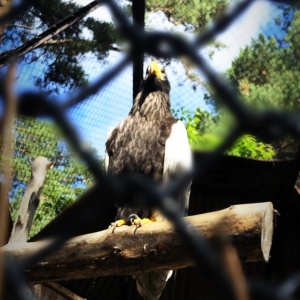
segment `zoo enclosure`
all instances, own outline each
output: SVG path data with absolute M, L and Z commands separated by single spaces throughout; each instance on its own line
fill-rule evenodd
M 214 258 L 210 256 L 206 243 L 200 236 L 195 236 L 188 231 L 184 220 L 180 218 L 180 214 L 171 210 L 163 200 L 168 195 L 172 194 L 179 189 L 185 182 L 201 172 L 205 172 L 208 167 L 244 132 L 266 139 L 274 139 L 290 133 L 299 139 L 298 113 L 266 111 L 258 114 L 246 108 L 240 96 L 209 66 L 207 61 L 197 50 L 213 39 L 216 34 L 222 31 L 231 24 L 239 14 L 246 10 L 253 1 L 242 1 L 216 21 L 213 26 L 209 27 L 191 41 L 185 41 L 178 37 L 169 33 L 153 32 L 145 32 L 136 24 L 132 25 L 128 18 L 113 1 L 103 1 L 109 8 L 111 12 L 121 25 L 119 31 L 133 47 L 120 62 L 106 73 L 98 78 L 90 85 L 69 96 L 66 102 L 57 101 L 44 94 L 27 92 L 20 95 L 18 113 L 25 116 L 36 117 L 51 117 L 61 129 L 82 160 L 85 162 L 97 181 L 111 198 L 117 197 L 122 194 L 132 196 L 133 191 L 145 193 L 149 197 L 149 201 L 159 207 L 162 212 L 173 222 L 179 232 L 186 241 L 195 257 L 200 261 L 207 263 L 206 268 L 211 271 L 213 279 L 220 284 L 225 295 L 230 298 L 232 291 Z M 116 76 L 124 68 L 132 61 L 134 62 L 133 94 L 136 93 L 137 85 L 142 77 L 142 58 L 145 53 L 168 60 L 173 57 L 186 56 L 197 66 L 214 88 L 219 100 L 233 113 L 239 124 L 231 134 L 217 150 L 209 154 L 195 167 L 193 171 L 179 179 L 176 185 L 166 185 L 163 190 L 158 191 L 151 183 L 129 178 L 124 182 L 117 178 L 107 178 L 100 167 L 98 161 L 93 154 L 84 146 L 70 121 L 68 114 L 69 109 L 84 102 L 87 98 L 102 88 Z M 97 218 L 96 210 L 101 208 L 101 202 L 97 208 L 93 207 L 94 212 L 89 212 L 76 224 L 66 224 L 65 230 L 57 235 L 53 243 L 32 257 L 26 257 L 22 260 L 17 262 L 6 260 L 7 277 L 12 283 L 20 285 L 25 284 L 17 270 L 23 270 L 60 246 L 69 238 L 73 236 L 78 227 L 83 227 L 87 218 Z M 9 17 L 29 7 L 31 3 L 23 2 L 8 13 Z M 278 286 L 277 295 L 281 299 L 287 299 L 292 295 L 282 294 L 283 287 Z M 134 8 L 138 16 L 143 16 L 144 6 Z M 270 297 L 277 293 L 266 286 L 263 292 L 269 293 Z M 297 283 L 298 277 L 291 277 L 289 283 Z M 25 295 L 21 292 L 18 296 L 25 299 Z M 142 25 L 143 19 L 135 21 Z M 115 189 L 117 182 L 120 189 Z M 7 18 L 2 17 L 2 22 L 6 20 Z M 128 184 L 132 189 L 125 188 Z

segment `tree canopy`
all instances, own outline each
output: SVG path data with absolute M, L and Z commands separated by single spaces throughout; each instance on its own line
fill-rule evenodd
M 89 17 L 81 20 L 62 32 L 56 35 L 50 40 L 26 54 L 22 59 L 27 64 L 31 64 L 38 61 L 45 66 L 45 72 L 38 78 L 36 78 L 35 83 L 46 91 L 54 93 L 58 93 L 62 89 L 70 89 L 87 83 L 87 76 L 79 59 L 79 56 L 90 53 L 94 53 L 100 60 L 106 57 L 113 44 L 117 39 L 117 35 L 113 24 L 105 22 L 101 22 Z M 81 6 L 69 1 L 67 2 L 59 0 L 50 1 L 40 0 L 34 0 L 30 9 L 16 19 L 11 21 L 7 27 L 2 38 L 1 51 L 7 51 L 26 43 L 50 27 L 67 17 L 76 13 Z
M 300 56 L 299 48 L 300 44 L 299 31 L 300 33 L 300 12 L 296 11 L 291 18 L 289 27 L 286 29 L 286 33 L 282 41 L 278 41 L 275 36 L 267 36 L 260 34 L 258 38 L 252 41 L 251 45 L 244 48 L 233 62 L 231 68 L 228 72 L 228 76 L 231 81 L 249 106 L 257 108 L 272 108 L 299 111 L 299 101 L 300 89 L 299 80 L 300 72 L 299 68 Z M 293 157 L 297 144 L 292 138 L 286 138 L 273 144 L 276 150 L 277 157 Z
M 194 29 L 198 31 L 202 29 L 213 19 L 217 16 L 221 14 L 227 6 L 230 0 L 218 0 L 206 1 L 189 0 L 181 1 L 169 0 L 165 1 L 155 0 L 146 1 L 146 6 L 148 11 L 154 11 L 161 10 L 168 16 L 169 20 L 177 23 L 194 25 Z
M 67 29 L 56 35 L 52 39 L 33 49 L 23 57 L 23 61 L 27 64 L 39 63 L 39 68 L 44 67 L 42 75 L 35 79 L 35 84 L 47 91 L 53 93 L 59 93 L 64 90 L 87 84 L 88 73 L 86 74 L 79 58 L 90 53 L 94 53 L 99 60 L 103 60 L 111 49 L 116 50 L 113 45 L 119 40 L 114 24 L 96 20 L 92 18 L 84 18 Z M 70 15 L 75 15 L 81 6 L 72 1 L 55 0 L 50 2 L 43 0 L 40 1 L 34 0 L 30 9 L 16 19 L 9 23 L 2 37 L 1 51 L 8 51 L 26 43 L 35 37 L 39 34 Z M 182 2 L 150 0 L 146 2 L 147 11 L 151 12 L 161 10 L 166 14 L 171 22 L 191 26 L 197 31 L 201 30 L 214 18 L 220 14 L 228 4 L 230 0 L 196 1 L 187 0 Z M 130 13 L 132 3 L 121 3 L 125 12 Z

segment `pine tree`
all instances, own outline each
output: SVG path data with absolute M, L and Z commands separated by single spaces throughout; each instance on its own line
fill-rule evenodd
M 300 42 L 299 34 L 300 30 L 300 11 L 294 13 L 290 25 L 282 42 L 280 42 L 273 36 L 267 37 L 261 34 L 257 39 L 252 41 L 251 45 L 242 50 L 239 56 L 234 61 L 231 68 L 228 72 L 228 77 L 237 89 L 249 106 L 262 109 L 269 108 L 281 109 L 295 111 L 299 111 L 299 100 L 300 90 L 299 81 L 300 71 L 299 67 L 300 59 L 300 54 L 299 50 Z M 297 145 L 292 138 L 287 138 L 276 142 L 274 144 L 278 157 L 293 157 Z
M 186 24 L 192 25 L 196 31 L 200 31 L 213 19 L 217 16 L 221 14 L 227 6 L 230 0 L 219 0 L 207 1 L 187 0 L 183 1 L 169 0 L 165 1 L 155 0 L 151 0 L 146 2 L 146 7 L 149 12 L 153 11 L 162 10 L 167 16 L 169 20 L 175 23 Z

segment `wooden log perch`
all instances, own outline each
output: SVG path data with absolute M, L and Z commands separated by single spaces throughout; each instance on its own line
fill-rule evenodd
M 54 164 L 46 158 L 39 155 L 33 162 L 31 166 L 32 167 L 31 176 L 22 199 L 20 207 L 14 224 L 9 243 L 13 243 L 26 242 L 31 228 L 34 215 L 37 208 L 39 204 L 39 198 L 43 187 L 47 172 Z
M 28 279 L 34 282 L 44 282 L 87 278 L 100 276 L 113 275 L 135 274 L 140 272 L 161 269 L 177 269 L 195 265 L 180 237 L 173 231 L 172 226 L 169 222 L 165 221 L 145 225 L 138 229 L 134 235 L 134 226 L 123 226 L 116 229 L 114 234 L 111 229 L 76 237 L 70 240 L 60 249 L 29 270 L 25 270 Z M 204 237 L 210 240 L 220 233 L 217 228 L 225 229 L 226 235 L 232 239 L 233 244 L 236 248 L 240 257 L 248 261 L 268 261 L 272 242 L 274 209 L 271 202 L 253 204 L 235 205 L 223 210 L 194 216 L 186 217 L 187 221 L 193 225 L 197 231 L 201 232 Z M 49 240 L 27 243 L 9 244 L 2 248 L 3 251 L 19 258 L 39 250 L 49 242 Z

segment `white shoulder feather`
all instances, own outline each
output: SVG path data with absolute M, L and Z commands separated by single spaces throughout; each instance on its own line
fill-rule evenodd
M 109 156 L 107 152 L 106 147 L 105 148 L 105 153 L 104 168 L 106 173 L 107 173 L 109 164 Z M 110 129 L 107 134 L 107 139 L 106 139 L 107 141 L 110 137 L 112 133 L 115 128 L 110 128 Z
M 189 143 L 186 129 L 183 123 L 179 119 L 172 127 L 170 135 L 166 142 L 165 148 L 165 152 L 163 174 L 163 180 L 167 181 L 171 176 L 180 172 L 191 170 L 192 166 L 192 154 Z

